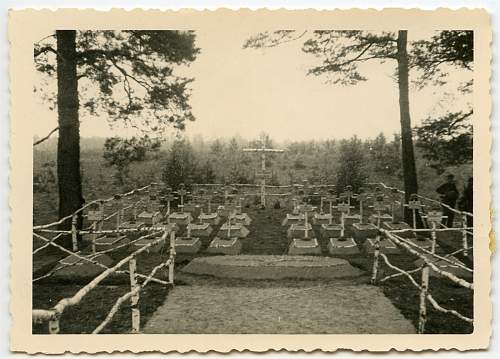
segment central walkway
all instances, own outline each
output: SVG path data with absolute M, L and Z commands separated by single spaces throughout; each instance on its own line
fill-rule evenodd
M 282 264 L 277 265 L 278 256 L 269 256 L 269 262 L 276 264 L 260 265 L 266 256 L 255 256 L 259 259 L 249 266 L 249 256 L 241 256 L 241 261 L 236 257 L 226 257 L 227 261 L 209 276 L 180 273 L 177 280 L 183 284 L 175 286 L 169 294 L 164 304 L 158 308 L 144 328 L 145 333 L 240 334 L 390 334 L 416 333 L 414 327 L 393 305 L 383 294 L 380 288 L 366 284 L 366 277 L 360 277 L 359 271 L 348 269 L 343 278 L 327 279 L 324 275 L 314 279 L 302 279 L 311 277 L 311 270 L 327 269 L 331 272 L 347 269 L 345 267 L 333 268 L 331 259 L 327 260 L 322 267 L 318 258 L 310 257 L 312 263 L 307 263 L 305 257 L 297 257 L 289 261 L 292 271 L 287 272 Z M 193 266 L 187 265 L 186 270 L 190 272 L 201 272 L 211 266 L 202 266 L 208 262 L 200 258 L 201 262 Z M 277 280 L 265 279 L 272 270 L 278 271 Z M 231 271 L 231 267 L 236 268 L 238 275 Z M 288 273 L 295 278 L 286 278 Z M 297 266 L 298 262 L 302 262 L 302 267 Z
M 247 209 L 252 220 L 249 237 L 243 239 L 243 256 L 205 256 L 204 251 L 212 238 L 203 239 L 204 245 L 198 257 L 193 259 L 176 274 L 176 285 L 169 293 L 163 305 L 159 307 L 142 329 L 146 333 L 242 334 L 394 334 L 415 333 L 415 329 L 410 321 L 406 319 L 384 294 L 380 288 L 369 285 L 366 272 L 354 267 L 345 259 L 327 257 L 326 240 L 318 236 L 323 257 L 294 257 L 286 255 L 290 240 L 286 236 L 286 227 L 279 226 L 286 213 L 286 209 L 269 209 L 265 210 Z

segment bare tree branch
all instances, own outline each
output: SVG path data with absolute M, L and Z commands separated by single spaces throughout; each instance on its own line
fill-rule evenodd
M 56 36 L 55 32 L 54 34 L 53 34 L 46 36 L 35 42 L 35 44 L 38 44 L 47 39 L 52 37 L 55 38 Z
M 57 127 L 55 128 L 49 132 L 49 134 L 43 138 L 40 139 L 35 142 L 34 142 L 33 146 L 36 146 L 45 141 L 48 140 L 51 135 L 59 130 L 59 127 Z
M 37 57 L 42 54 L 47 52 L 51 52 L 57 55 L 57 51 L 53 48 L 50 46 L 42 46 L 44 47 L 36 48 L 34 50 L 34 57 Z
M 117 69 L 122 73 L 125 78 L 126 79 L 130 78 L 134 81 L 139 85 L 148 91 L 151 90 L 152 86 L 148 83 L 147 82 L 137 78 L 128 73 L 124 68 L 119 65 L 118 64 L 112 57 L 108 58 L 108 59 L 114 66 Z
M 296 30 L 282 30 L 280 31 L 275 31 L 274 34 L 280 36 L 276 38 L 272 38 L 270 34 L 266 32 L 267 33 L 262 33 L 258 35 L 254 38 L 250 39 L 244 44 L 243 48 L 253 47 L 260 48 L 271 48 L 276 47 L 282 44 L 290 42 L 295 41 L 303 37 L 307 32 L 305 29 L 302 33 L 295 37 L 290 37 L 288 36 Z

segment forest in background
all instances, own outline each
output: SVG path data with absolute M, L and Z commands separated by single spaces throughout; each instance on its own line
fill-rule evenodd
M 112 146 L 112 140 L 101 138 L 82 138 L 81 153 L 83 187 L 84 199 L 89 200 L 122 192 L 157 181 L 163 181 L 175 189 L 181 182 L 189 185 L 195 183 L 259 183 L 254 176 L 260 169 L 260 155 L 242 152 L 243 147 L 261 147 L 261 139 L 247 140 L 238 137 L 209 140 L 196 135 L 193 139 L 179 138 L 157 146 L 149 146 L 147 151 L 140 146 L 131 146 L 120 151 Z M 306 179 L 313 184 L 334 184 L 342 188 L 346 185 L 351 185 L 356 189 L 368 182 L 381 182 L 401 188 L 403 180 L 400 141 L 398 134 L 389 139 L 381 133 L 375 138 L 363 140 L 356 137 L 340 140 L 291 141 L 281 142 L 274 141 L 267 135 L 262 136 L 267 147 L 283 149 L 284 153 L 267 155 L 267 166 L 272 172 L 270 185 L 287 185 L 301 182 Z M 35 217 L 45 217 L 51 212 L 50 219 L 55 218 L 57 214 L 56 144 L 55 137 L 34 149 L 34 175 Z M 452 165 L 429 159 L 427 152 L 416 144 L 416 162 L 421 194 L 437 199 L 435 189 L 443 180 L 443 175 L 450 173 L 455 174 L 459 191 L 472 173 L 472 163 Z

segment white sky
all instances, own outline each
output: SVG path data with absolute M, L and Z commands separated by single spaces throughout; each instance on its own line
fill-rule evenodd
M 182 73 L 196 79 L 191 85 L 192 90 L 191 103 L 196 121 L 187 125 L 186 135 L 192 137 L 201 134 L 205 138 L 240 136 L 244 138 L 256 138 L 263 130 L 276 140 L 302 140 L 349 137 L 355 134 L 362 138 L 374 137 L 381 131 L 390 136 L 399 130 L 399 112 L 397 84 L 391 77 L 397 67 L 394 60 L 384 63 L 368 62 L 361 67 L 361 73 L 369 79 L 354 86 L 333 85 L 325 83 L 325 78 L 306 75 L 307 69 L 317 61 L 314 57 L 301 51 L 303 39 L 274 48 L 262 50 L 242 49 L 243 42 L 253 34 L 234 31 L 215 30 L 211 32 L 197 33 L 196 45 L 202 49 L 197 59 L 188 69 L 182 69 Z M 441 87 L 430 86 L 422 90 L 410 89 L 410 106 L 413 125 L 430 115 L 464 107 L 464 97 L 456 92 L 457 83 L 471 75 L 463 71 L 453 71 L 449 85 Z M 92 118 L 81 114 L 81 137 L 123 135 L 109 128 L 105 118 Z M 56 126 L 56 112 L 49 111 L 45 105 L 40 105 L 40 111 L 34 124 L 34 135 L 43 136 Z M 420 38 L 429 34 L 420 34 Z

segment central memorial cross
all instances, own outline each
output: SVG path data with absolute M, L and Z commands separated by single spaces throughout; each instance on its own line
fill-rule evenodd
M 247 148 L 243 149 L 243 152 L 261 153 L 261 171 L 256 173 L 257 177 L 261 179 L 261 206 L 265 207 L 266 203 L 266 194 L 265 190 L 266 184 L 266 180 L 271 180 L 271 172 L 266 170 L 266 153 L 283 153 L 285 150 L 278 149 L 266 148 L 264 140 L 261 140 L 262 146 L 261 148 Z

